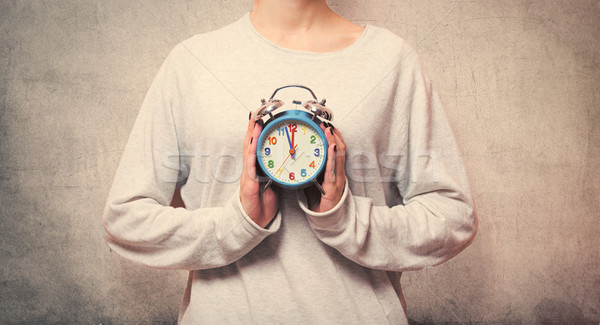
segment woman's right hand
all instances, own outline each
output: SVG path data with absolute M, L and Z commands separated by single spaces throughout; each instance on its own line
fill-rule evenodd
M 257 174 L 256 159 L 257 141 L 262 129 L 262 122 L 255 123 L 254 114 L 251 113 L 244 142 L 243 153 L 244 166 L 242 170 L 240 185 L 240 199 L 244 210 L 249 217 L 258 225 L 264 229 L 276 215 L 278 208 L 277 196 L 270 186 L 262 195 L 260 192 L 261 188 Z

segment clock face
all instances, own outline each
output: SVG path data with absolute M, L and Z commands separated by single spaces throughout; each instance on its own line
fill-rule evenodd
M 327 142 L 321 129 L 308 118 L 300 118 L 301 114 L 291 117 L 277 118 L 266 126 L 261 134 L 257 148 L 257 157 L 260 165 L 265 174 L 283 187 L 292 188 L 298 188 L 302 187 L 316 178 L 323 169 L 327 160 Z

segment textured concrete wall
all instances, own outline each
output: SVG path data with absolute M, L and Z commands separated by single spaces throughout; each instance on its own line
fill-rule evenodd
M 547 323 L 598 324 L 600 320 L 600 127 L 600 1 L 585 0 L 487 0 L 458 2 L 447 0 L 393 1 L 331 0 L 330 5 L 341 14 L 361 24 L 370 23 L 390 28 L 416 47 L 443 98 L 465 159 L 480 217 L 480 231 L 473 245 L 452 261 L 436 268 L 404 274 L 404 281 L 410 316 L 415 324 L 472 323 Z M 0 0 L 0 305 L 0 323 L 65 322 L 96 323 L 174 323 L 186 278 L 186 273 L 150 270 L 128 263 L 109 251 L 103 242 L 100 222 L 103 206 L 125 143 L 144 95 L 156 71 L 170 49 L 182 39 L 232 22 L 252 7 L 250 0 L 104 1 Z

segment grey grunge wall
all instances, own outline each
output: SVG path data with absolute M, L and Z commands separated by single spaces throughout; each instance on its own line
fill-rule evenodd
M 466 1 L 436 0 L 330 0 L 333 9 L 356 23 L 386 26 L 415 47 L 441 95 L 464 158 L 480 218 L 480 230 L 473 244 L 455 259 L 437 267 L 402 275 L 411 322 L 417 324 L 600 324 L 600 84 L 600 0 L 488 0 Z M 175 323 L 186 279 L 186 272 L 147 269 L 122 260 L 104 244 L 101 217 L 110 185 L 141 102 L 160 64 L 174 45 L 191 35 L 220 27 L 236 20 L 253 6 L 250 0 L 131 0 L 0 1 L 0 323 L 166 324 Z

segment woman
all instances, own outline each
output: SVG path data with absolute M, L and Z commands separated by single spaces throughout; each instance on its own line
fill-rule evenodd
M 255 0 L 253 11 L 225 28 L 192 37 L 178 45 L 163 64 L 144 101 L 117 172 L 104 215 L 107 243 L 124 258 L 155 268 L 190 270 L 189 278 L 178 321 L 185 324 L 210 323 L 347 323 L 351 324 L 408 323 L 400 283 L 401 272 L 443 263 L 469 245 L 476 233 L 477 221 L 460 155 L 436 93 L 409 46 L 387 30 L 370 25 L 360 28 L 334 13 L 323 0 Z M 304 84 L 324 98 L 336 116 L 335 125 L 323 125 L 330 147 L 323 183 L 324 195 L 314 189 L 292 191 L 271 187 L 261 194 L 256 175 L 256 140 L 263 127 L 247 114 L 256 108 L 258 101 L 278 87 L 290 84 Z M 177 187 L 186 208 L 168 206 Z

